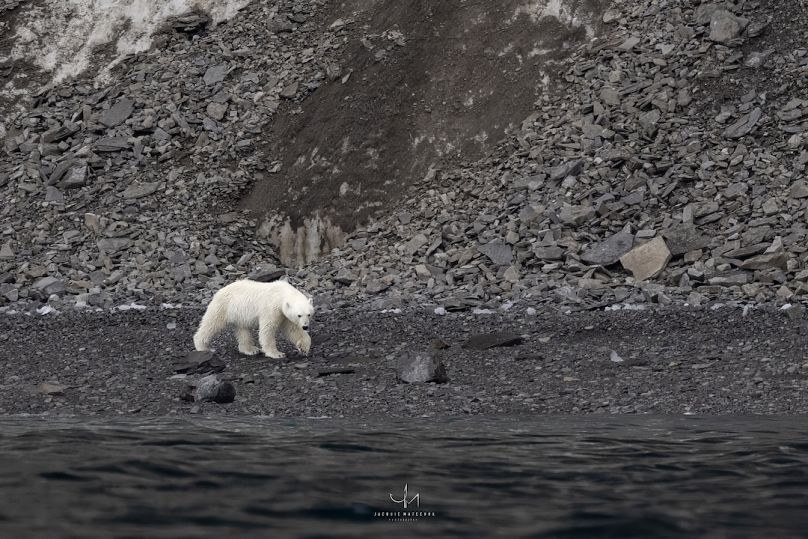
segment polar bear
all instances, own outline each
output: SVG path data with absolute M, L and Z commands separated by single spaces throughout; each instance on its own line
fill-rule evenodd
M 286 281 L 260 282 L 244 279 L 225 286 L 214 295 L 193 338 L 195 349 L 199 351 L 208 351 L 212 339 L 229 325 L 235 326 L 239 352 L 248 355 L 255 355 L 260 351 L 253 343 L 252 330 L 258 325 L 260 349 L 267 357 L 278 359 L 286 356 L 277 349 L 276 334 L 279 329 L 303 354 L 308 354 L 311 344 L 311 338 L 307 332 L 313 313 L 313 304 L 308 297 Z

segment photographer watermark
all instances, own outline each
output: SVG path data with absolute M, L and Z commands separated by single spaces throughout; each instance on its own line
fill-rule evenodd
M 382 518 L 386 518 L 391 521 L 400 522 L 410 522 L 417 521 L 421 518 L 432 518 L 436 516 L 435 511 L 422 511 L 420 507 L 421 503 L 420 493 L 416 493 L 412 495 L 409 494 L 408 484 L 404 484 L 403 494 L 393 493 L 389 493 L 390 500 L 394 503 L 402 506 L 402 510 L 390 511 L 376 511 L 373 517 Z M 398 498 L 399 494 L 402 497 Z

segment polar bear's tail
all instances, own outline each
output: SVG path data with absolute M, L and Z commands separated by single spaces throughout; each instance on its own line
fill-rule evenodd
M 201 321 L 198 329 L 193 338 L 195 349 L 198 351 L 208 351 L 212 340 L 215 336 L 225 328 L 226 324 L 226 303 L 219 295 L 215 295 L 208 306 Z

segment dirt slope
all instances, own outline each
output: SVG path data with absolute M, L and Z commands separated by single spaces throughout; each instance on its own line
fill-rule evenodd
M 334 4 L 323 20 L 331 26 L 346 26 L 348 40 L 337 65 L 328 66 L 329 81 L 312 94 L 295 113 L 282 115 L 271 127 L 271 145 L 266 153 L 282 160 L 282 170 L 257 183 L 243 204 L 248 209 L 290 214 L 295 225 L 315 213 L 326 215 L 347 231 L 376 210 L 393 208 L 397 199 L 437 161 L 477 160 L 531 113 L 534 103 L 548 85 L 556 61 L 595 36 L 605 1 L 573 0 L 554 11 L 553 4 L 511 0 L 493 3 L 458 0 L 405 2 L 355 0 Z

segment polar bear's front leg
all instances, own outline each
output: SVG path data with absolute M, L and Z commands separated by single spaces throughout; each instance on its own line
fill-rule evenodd
M 236 334 L 239 352 L 246 355 L 254 355 L 258 354 L 260 350 L 254 345 L 251 329 L 244 327 L 240 327 L 236 329 Z
M 301 353 L 308 355 L 311 345 L 311 339 L 307 332 L 295 324 L 286 319 L 284 319 L 281 326 L 281 330 L 289 341 L 294 344 Z
M 215 295 L 204 314 L 197 331 L 193 338 L 194 346 L 197 351 L 209 351 L 211 341 L 227 326 L 226 314 L 226 310 L 220 298 Z
M 261 319 L 259 322 L 259 340 L 261 347 L 263 353 L 267 356 L 274 359 L 280 359 L 285 357 L 285 354 L 278 350 L 275 336 L 278 329 L 277 325 L 272 319 Z

